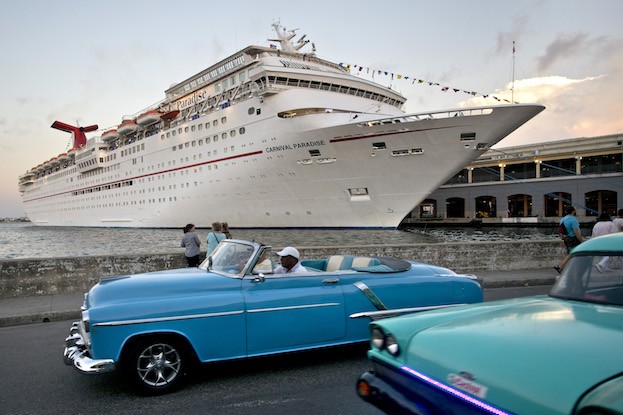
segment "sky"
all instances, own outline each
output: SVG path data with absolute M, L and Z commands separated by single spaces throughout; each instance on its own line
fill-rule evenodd
M 336 1 L 292 2 L 280 1 L 130 0 L 85 1 L 55 0 L 20 0 L 5 4 L 0 19 L 0 218 L 24 216 L 17 184 L 19 175 L 70 148 L 70 135 L 50 128 L 55 120 L 82 126 L 98 124 L 102 130 L 119 124 L 123 116 L 134 114 L 164 98 L 164 90 L 249 45 L 270 45 L 267 39 L 275 36 L 270 23 L 277 21 L 315 43 L 317 56 L 337 63 L 350 64 L 353 73 L 371 79 L 369 73 L 381 70 L 389 75 L 376 75 L 374 81 L 392 88 L 408 98 L 405 110 L 410 113 L 505 103 L 503 99 L 546 105 L 546 110 L 502 141 L 498 147 L 610 134 L 623 133 L 623 24 L 623 0 L 537 0 L 511 1 L 491 0 L 401 1 Z

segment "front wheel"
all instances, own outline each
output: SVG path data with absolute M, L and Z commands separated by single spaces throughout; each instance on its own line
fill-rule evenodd
M 179 340 L 163 338 L 151 338 L 136 342 L 128 351 L 123 367 L 126 374 L 136 388 L 141 392 L 149 394 L 161 394 L 169 392 L 177 388 L 181 383 L 185 372 L 189 364 L 189 356 L 183 344 Z

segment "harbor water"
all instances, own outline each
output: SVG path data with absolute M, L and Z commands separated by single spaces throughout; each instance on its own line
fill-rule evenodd
M 183 252 L 180 243 L 183 234 L 182 229 L 100 228 L 68 227 L 40 227 L 27 223 L 0 223 L 0 259 L 64 257 L 108 255 L 126 255 L 137 254 Z M 237 239 L 253 240 L 276 247 L 281 247 L 289 245 L 300 247 L 326 246 L 364 245 L 431 244 L 449 242 L 535 240 L 558 238 L 555 229 L 543 228 L 483 228 L 411 228 L 404 230 L 353 229 L 232 229 L 232 236 Z M 209 229 L 198 229 L 197 233 L 202 243 L 202 252 L 206 247 L 206 239 Z

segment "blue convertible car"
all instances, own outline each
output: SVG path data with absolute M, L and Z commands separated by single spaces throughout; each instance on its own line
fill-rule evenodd
M 259 243 L 237 240 L 224 240 L 199 268 L 190 268 L 103 279 L 86 294 L 81 321 L 72 324 L 64 353 L 65 362 L 88 374 L 109 372 L 118 368 L 144 393 L 164 393 L 178 386 L 185 372 L 195 363 L 242 358 L 365 341 L 368 336 L 368 318 L 356 318 L 400 313 L 450 304 L 482 302 L 483 297 L 481 288 L 474 276 L 457 274 L 446 268 L 403 260 L 339 255 L 323 259 L 300 261 L 308 269 L 306 274 L 274 274 L 271 248 Z

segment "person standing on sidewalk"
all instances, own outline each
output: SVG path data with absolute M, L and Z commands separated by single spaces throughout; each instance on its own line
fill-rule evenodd
M 185 254 L 187 261 L 189 267 L 197 267 L 200 263 L 200 245 L 201 243 L 195 231 L 195 224 L 187 224 L 184 228 L 184 234 L 181 241 L 181 246 L 185 248 Z
M 577 246 L 584 241 L 583 237 L 581 235 L 579 222 L 576 217 L 576 209 L 572 206 L 568 206 L 565 208 L 566 216 L 562 218 L 559 224 L 562 229 L 561 238 L 562 244 L 566 247 L 567 254 L 560 263 L 559 265 L 554 267 L 558 273 L 561 273 L 569 259 L 569 256 L 571 249 Z
M 607 234 L 619 232 L 619 228 L 611 219 L 610 215 L 602 212 L 597 222 L 593 227 L 592 232 L 592 237 L 597 237 L 602 236 Z M 612 267 L 608 264 L 610 257 L 605 255 L 595 266 L 599 272 L 606 272 L 610 271 Z

